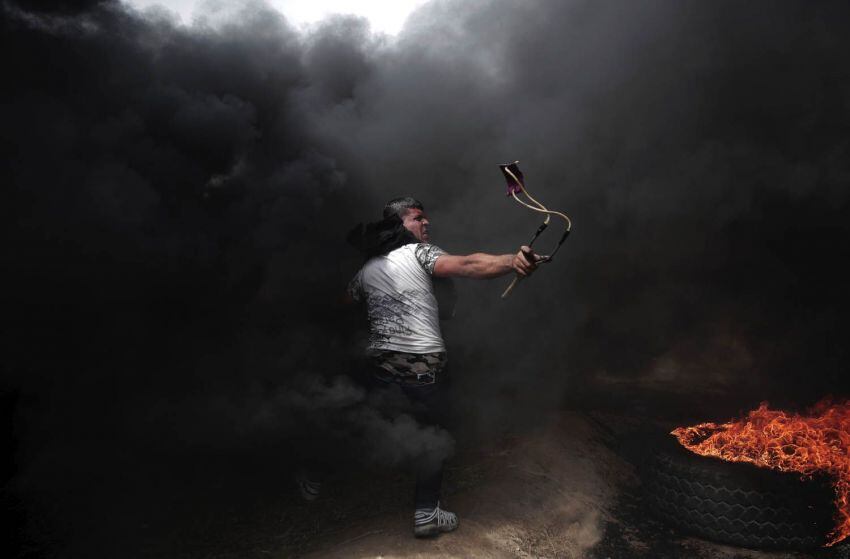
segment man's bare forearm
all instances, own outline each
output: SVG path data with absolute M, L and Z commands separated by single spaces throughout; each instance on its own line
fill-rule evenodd
M 540 257 L 532 252 L 530 247 L 523 246 L 517 254 L 509 254 L 497 255 L 482 253 L 475 253 L 467 255 L 440 255 L 436 261 L 433 274 L 438 277 L 460 277 L 476 279 L 486 279 L 499 277 L 514 272 L 524 277 L 532 273 L 536 267 Z
M 463 257 L 463 262 L 458 275 L 462 277 L 466 277 L 476 279 L 485 279 L 494 278 L 506 275 L 514 271 L 512 266 L 514 255 L 510 254 L 497 255 L 482 253 L 474 253 Z

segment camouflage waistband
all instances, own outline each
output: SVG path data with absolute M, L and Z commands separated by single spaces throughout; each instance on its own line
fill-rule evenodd
M 418 354 L 390 351 L 371 351 L 368 355 L 371 362 L 376 368 L 376 374 L 381 380 L 403 384 L 422 385 L 436 383 L 438 374 L 443 371 L 447 362 L 446 352 Z

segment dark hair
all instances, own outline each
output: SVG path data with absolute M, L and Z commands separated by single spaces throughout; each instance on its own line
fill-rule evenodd
M 413 234 L 404 227 L 401 217 L 395 214 L 391 215 L 379 221 L 366 224 L 360 223 L 347 234 L 347 241 L 361 252 L 367 258 L 384 255 L 404 245 L 419 242 Z
M 402 216 L 407 209 L 415 209 L 424 210 L 422 203 L 411 197 L 401 197 L 390 200 L 386 203 L 383 210 L 383 216 L 385 219 L 393 215 Z

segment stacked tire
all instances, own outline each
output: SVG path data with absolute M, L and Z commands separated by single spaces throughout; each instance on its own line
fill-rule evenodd
M 717 542 L 758 549 L 789 549 L 806 550 L 822 546 L 834 524 L 834 492 L 829 478 L 801 479 L 798 474 L 778 472 L 744 463 L 733 463 L 694 454 L 680 446 L 671 436 L 646 462 L 644 476 L 645 497 L 651 510 L 665 522 L 683 532 Z

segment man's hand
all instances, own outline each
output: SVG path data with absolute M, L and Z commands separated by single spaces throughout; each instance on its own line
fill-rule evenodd
M 516 273 L 521 277 L 529 277 L 537 268 L 538 264 L 542 259 L 542 257 L 533 252 L 533 250 L 528 246 L 523 245 L 520 250 L 514 255 L 511 266 Z

